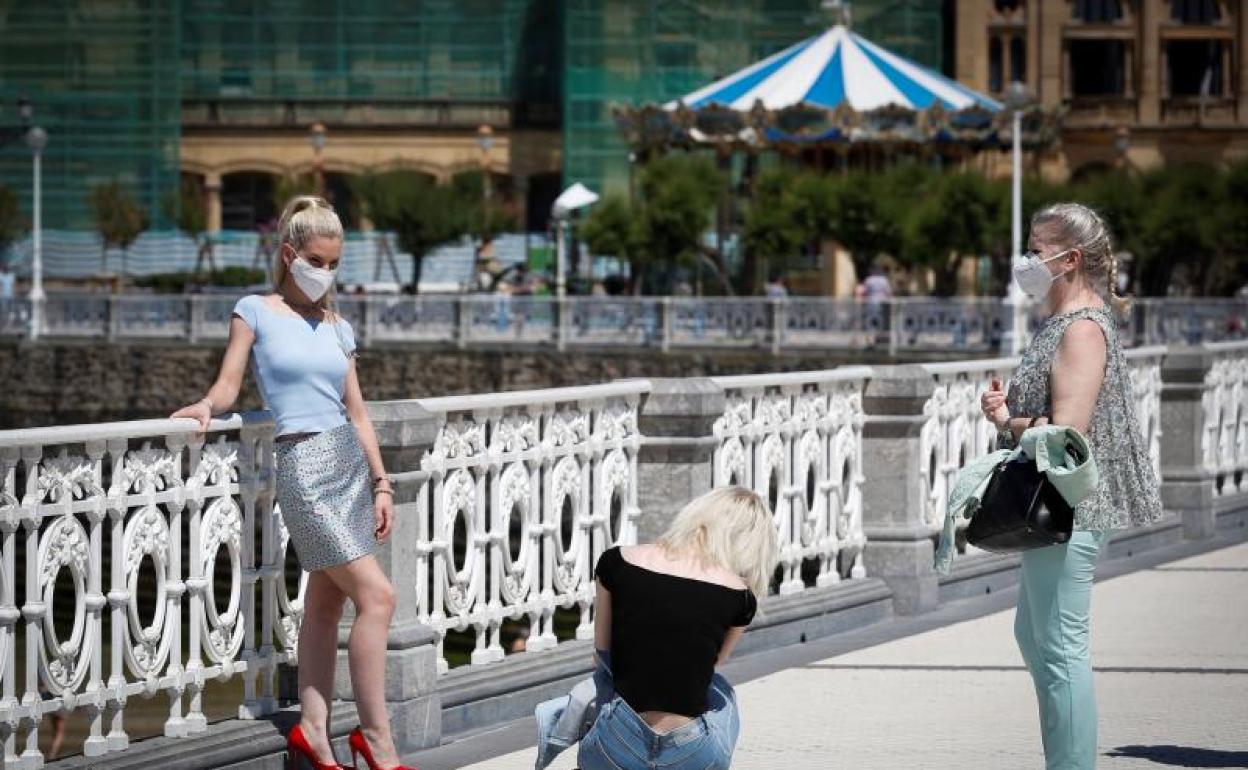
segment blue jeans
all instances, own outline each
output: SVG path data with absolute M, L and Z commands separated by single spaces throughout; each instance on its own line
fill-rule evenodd
M 578 766 L 583 770 L 728 770 L 741 725 L 734 691 L 722 677 L 715 676 L 708 694 L 708 711 L 690 722 L 667 733 L 659 734 L 652 730 L 621 697 L 617 696 L 601 710 L 594 724 L 578 745 Z
M 1075 531 L 1068 543 L 1023 552 L 1018 604 L 1015 622 L 1015 637 L 1036 689 L 1047 770 L 1095 770 L 1097 751 L 1097 712 L 1089 647 L 1090 603 L 1096 562 L 1108 538 L 1108 533 Z

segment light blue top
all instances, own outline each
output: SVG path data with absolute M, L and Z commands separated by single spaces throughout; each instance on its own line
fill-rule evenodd
M 347 420 L 344 397 L 349 355 L 354 353 L 356 345 L 352 328 L 344 318 L 333 324 L 280 313 L 270 308 L 261 295 L 249 295 L 239 300 L 232 311 L 252 329 L 256 337 L 252 352 L 252 367 L 266 406 L 274 416 L 277 435 L 325 431 L 344 425 Z

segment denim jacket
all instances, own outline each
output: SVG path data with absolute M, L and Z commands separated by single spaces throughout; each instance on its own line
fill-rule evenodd
M 558 697 L 538 704 L 535 710 L 538 733 L 536 770 L 543 770 L 564 750 L 576 744 L 592 727 L 602 706 L 614 699 L 614 689 L 610 666 L 610 651 L 595 650 L 595 669 L 592 676 L 575 685 L 569 695 Z

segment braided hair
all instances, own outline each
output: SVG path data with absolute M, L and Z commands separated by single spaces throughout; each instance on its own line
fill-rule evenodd
M 1120 315 L 1125 315 L 1129 309 L 1130 299 L 1118 294 L 1118 265 L 1110 231 L 1101 215 L 1091 208 L 1079 203 L 1069 202 L 1050 205 L 1035 213 L 1031 221 L 1031 229 L 1043 228 L 1053 242 L 1065 248 L 1078 250 L 1083 254 L 1082 270 L 1092 286 L 1104 285 L 1102 293 L 1113 310 Z

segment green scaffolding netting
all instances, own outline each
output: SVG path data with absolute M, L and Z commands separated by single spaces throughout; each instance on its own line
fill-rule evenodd
M 91 220 L 87 197 L 92 185 L 120 181 L 147 209 L 155 227 L 165 224 L 163 199 L 177 183 L 180 123 L 177 56 L 179 35 L 177 4 L 162 0 L 99 1 L 47 0 L 2 0 L 0 10 L 0 124 L 12 129 L 18 125 L 16 100 L 24 95 L 35 104 L 37 122 L 47 130 L 49 138 L 43 157 L 44 227 L 89 227 Z M 29 217 L 32 185 L 31 153 L 19 137 L 0 148 L 0 182 L 19 192 L 25 216 Z
M 819 0 L 650 0 L 646 2 L 614 2 L 610 0 L 566 0 L 563 134 L 565 182 L 581 181 L 596 190 L 623 191 L 628 185 L 628 151 L 612 119 L 611 106 L 666 102 L 714 81 L 827 28 L 834 22 Z M 902 55 L 939 70 L 942 56 L 942 4 L 933 0 L 857 0 L 852 3 L 853 27 L 857 32 Z

